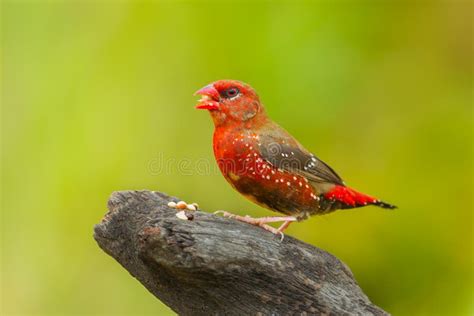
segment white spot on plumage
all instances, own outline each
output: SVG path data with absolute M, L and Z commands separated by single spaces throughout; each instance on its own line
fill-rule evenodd
M 290 182 L 287 182 L 287 186 L 290 186 L 291 185 Z

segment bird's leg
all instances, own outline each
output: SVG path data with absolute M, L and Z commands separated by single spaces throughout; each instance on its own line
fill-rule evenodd
M 281 233 L 288 228 L 288 226 L 294 221 L 290 220 L 288 220 L 284 222 L 278 229 L 279 232 Z
M 218 211 L 214 213 L 217 214 L 221 213 L 225 217 L 234 219 L 260 227 L 275 234 L 280 234 L 283 241 L 283 236 L 284 236 L 282 232 L 288 227 L 291 222 L 297 221 L 297 218 L 292 216 L 276 217 L 267 217 L 253 218 L 249 216 L 241 216 L 237 215 L 224 211 Z M 271 226 L 267 225 L 267 223 L 279 222 L 283 221 L 284 223 L 277 229 Z

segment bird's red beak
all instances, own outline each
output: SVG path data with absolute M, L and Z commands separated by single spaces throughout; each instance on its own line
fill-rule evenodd
M 219 97 L 220 99 L 219 93 L 214 87 L 212 84 L 210 84 L 197 91 L 196 91 L 194 95 L 200 95 L 202 96 L 199 102 L 196 106 L 197 109 L 215 110 L 219 109 Z

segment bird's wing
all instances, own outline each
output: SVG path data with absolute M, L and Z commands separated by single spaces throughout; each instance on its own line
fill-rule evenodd
M 335 171 L 325 163 L 306 150 L 290 136 L 284 131 L 278 131 L 276 135 L 268 134 L 259 135 L 259 145 L 261 157 L 274 166 L 281 169 L 306 177 L 309 181 L 318 182 L 327 182 L 342 185 L 344 185 L 343 181 Z

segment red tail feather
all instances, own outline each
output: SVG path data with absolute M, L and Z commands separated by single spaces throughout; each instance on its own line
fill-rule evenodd
M 340 202 L 348 206 L 353 207 L 365 206 L 370 204 L 379 206 L 384 208 L 388 208 L 392 209 L 397 207 L 381 201 L 375 198 L 356 191 L 348 187 L 336 185 L 333 189 L 324 195 L 325 198 L 329 200 L 335 200 Z

